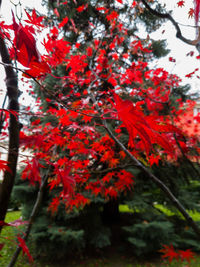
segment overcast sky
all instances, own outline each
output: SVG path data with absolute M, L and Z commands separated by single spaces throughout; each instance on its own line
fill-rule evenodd
M 183 83 L 188 83 L 192 85 L 193 90 L 200 90 L 199 86 L 200 84 L 200 80 L 195 76 L 191 79 L 185 77 L 185 75 L 191 72 L 196 68 L 200 68 L 200 60 L 195 57 L 199 55 L 194 46 L 187 45 L 176 37 L 176 32 L 174 27 L 171 22 L 166 22 L 157 33 L 153 34 L 153 37 L 159 39 L 163 38 L 167 40 L 168 47 L 171 51 L 170 56 L 176 59 L 176 63 L 171 63 L 165 58 L 159 60 L 158 64 L 163 67 L 170 72 L 176 73 L 183 79 Z M 178 0 L 160 0 L 160 3 L 165 3 L 168 10 L 173 10 L 173 14 L 174 19 L 178 22 L 184 37 L 189 39 L 194 40 L 196 36 L 196 30 L 193 26 L 194 26 L 194 18 L 188 18 L 188 12 L 191 7 L 193 7 L 193 0 L 186 0 L 184 8 L 177 7 Z M 186 56 L 190 51 L 194 51 L 194 57 Z M 200 70 L 195 73 L 200 76 Z M 164 29 L 164 35 L 162 33 Z
M 26 18 L 26 16 L 24 13 L 24 9 L 28 7 L 29 8 L 34 8 L 42 13 L 45 13 L 45 8 L 41 4 L 42 1 L 38 0 L 21 0 L 22 7 L 21 8 L 17 8 L 17 13 L 19 17 L 21 16 L 21 12 L 23 12 L 23 17 Z M 12 17 L 11 10 L 16 11 L 14 5 L 8 0 L 2 0 L 2 5 L 0 11 L 0 19 L 6 21 L 6 23 L 11 24 L 12 22 Z M 34 105 L 33 101 L 29 96 L 26 91 L 28 88 L 27 84 L 24 84 L 20 83 L 20 91 L 23 91 L 20 101 L 23 105 Z M 5 93 L 5 81 L 4 83 L 5 75 L 4 70 L 2 66 L 0 66 L 0 107 L 2 105 Z M 12 0 L 12 3 L 17 4 L 19 3 L 19 0 Z
M 194 47 L 186 44 L 176 38 L 176 32 L 173 25 L 169 21 L 161 27 L 162 28 L 151 36 L 156 39 L 167 39 L 168 48 L 172 51 L 167 58 L 161 59 L 154 63 L 155 66 L 163 67 L 164 68 L 171 73 L 175 73 L 179 75 L 182 79 L 184 83 L 190 83 L 193 90 L 200 90 L 200 83 L 199 79 L 194 77 L 191 79 L 185 78 L 185 75 L 191 72 L 196 68 L 200 66 L 199 60 L 194 59 L 198 54 Z M 176 21 L 187 26 L 180 26 L 184 36 L 189 39 L 195 39 L 195 29 L 187 25 L 194 25 L 194 19 L 188 19 L 188 11 L 190 7 L 193 7 L 193 0 L 188 0 L 184 2 L 186 2 L 185 7 L 181 8 L 177 8 L 177 0 L 160 0 L 160 3 L 165 3 L 168 10 L 173 10 L 173 15 Z M 2 0 L 2 6 L 0 11 L 1 19 L 5 19 L 7 23 L 11 23 L 11 9 L 15 10 L 14 7 L 9 0 Z M 34 8 L 41 11 L 39 12 L 45 13 L 45 8 L 40 5 L 42 1 L 38 0 L 21 0 L 23 10 L 25 7 Z M 0 67 L 0 89 L 5 90 L 4 79 L 4 72 L 2 67 Z M 27 98 L 27 94 L 25 92 L 20 101 L 28 105 L 30 104 L 30 98 Z M 176 59 L 176 63 L 169 62 L 168 58 L 169 56 Z M 186 56 L 190 51 L 195 51 L 194 57 Z M 0 95 L 0 106 L 3 99 L 3 95 Z M 13 3 L 17 4 L 20 0 L 12 0 Z M 20 15 L 20 9 L 17 9 L 18 15 Z M 200 70 L 196 74 L 200 76 Z M 27 91 L 23 89 L 24 92 Z

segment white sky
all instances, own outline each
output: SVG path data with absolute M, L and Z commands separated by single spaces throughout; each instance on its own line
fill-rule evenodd
M 171 73 L 175 73 L 179 75 L 183 80 L 183 84 L 188 83 L 192 85 L 192 89 L 200 92 L 200 80 L 194 77 L 190 79 L 186 78 L 185 79 L 185 75 L 191 72 L 196 68 L 200 67 L 200 60 L 196 60 L 195 58 L 198 54 L 194 47 L 186 44 L 176 38 L 176 32 L 171 22 L 167 22 L 162 26 L 160 30 L 151 35 L 156 39 L 167 39 L 168 48 L 172 51 L 166 58 L 160 59 L 154 64 L 157 66 L 162 67 Z M 185 25 L 194 25 L 194 19 L 188 19 L 188 11 L 190 7 L 193 7 L 193 0 L 186 0 L 185 7 L 181 8 L 177 8 L 177 0 L 160 0 L 160 3 L 165 3 L 168 10 L 173 10 L 173 16 L 177 22 L 181 23 Z M 2 4 L 0 12 L 1 18 L 5 19 L 7 23 L 11 23 L 11 9 L 15 10 L 14 7 L 9 0 L 2 0 Z M 45 9 L 41 5 L 41 0 L 21 0 L 23 7 L 35 8 L 36 10 L 40 10 L 41 13 L 45 13 Z M 191 39 L 195 39 L 195 30 L 191 27 L 180 26 L 183 34 L 185 38 Z M 20 100 L 24 105 L 31 105 L 30 99 L 21 85 L 20 91 L 22 88 L 24 92 Z M 2 89 L 5 90 L 4 77 L 4 73 L 3 68 L 4 67 L 0 66 L 0 90 Z M 176 59 L 176 63 L 169 62 L 168 58 L 170 56 Z M 185 55 L 191 51 L 194 51 L 195 53 L 193 57 L 187 56 Z M 1 105 L 3 100 L 3 96 L 0 91 L 0 105 Z M 20 0 L 12 0 L 13 3 L 17 4 Z M 200 76 L 200 70 L 196 74 Z M 20 11 L 18 8 L 18 15 L 20 15 Z M 164 33 L 161 32 L 164 30 Z
M 12 17 L 11 10 L 15 11 L 15 6 L 8 0 L 2 0 L 2 5 L 0 9 L 0 18 L 1 20 L 5 20 L 7 24 L 11 24 L 12 22 Z M 41 5 L 41 1 L 39 0 L 21 0 L 22 8 L 18 8 L 17 11 L 18 16 L 21 16 L 21 11 L 23 11 L 26 7 L 30 8 L 34 8 L 45 14 L 45 8 Z M 25 84 L 19 83 L 19 88 L 23 93 L 21 97 L 20 98 L 20 103 L 26 106 L 34 106 L 34 102 L 30 97 L 26 91 L 28 88 L 27 84 Z M 4 83 L 5 75 L 3 66 L 0 65 L 0 107 L 2 105 L 5 93 L 5 81 Z M 17 4 L 19 3 L 19 0 L 12 0 L 12 3 Z M 24 18 L 27 16 L 23 14 Z M 2 93 L 1 89 L 2 90 L 4 91 Z
M 183 83 L 187 83 L 191 84 L 193 91 L 200 91 L 200 80 L 194 76 L 192 79 L 186 78 L 185 79 L 185 75 L 191 72 L 196 68 L 200 68 L 200 60 L 197 60 L 196 57 L 198 53 L 195 47 L 190 45 L 186 44 L 177 38 L 176 37 L 176 31 L 174 27 L 171 22 L 167 22 L 166 24 L 162 26 L 160 30 L 156 34 L 152 35 L 155 38 L 160 39 L 162 38 L 167 40 L 167 46 L 171 51 L 168 57 L 171 56 L 176 59 L 176 63 L 170 63 L 167 58 L 159 59 L 158 66 L 163 66 L 167 71 L 178 74 L 182 79 Z M 159 0 L 160 3 L 165 3 L 168 10 L 174 10 L 172 15 L 174 19 L 178 22 L 182 32 L 183 36 L 188 39 L 194 40 L 196 36 L 196 29 L 187 25 L 194 26 L 194 18 L 188 18 L 188 12 L 190 8 L 194 6 L 193 1 L 191 0 L 186 0 L 184 8 L 177 7 L 178 0 Z M 187 56 L 185 55 L 191 51 L 195 52 L 193 57 Z M 200 70 L 195 73 L 200 76 Z M 161 33 L 165 30 L 164 34 Z M 187 26 L 182 26 L 181 24 L 185 25 Z

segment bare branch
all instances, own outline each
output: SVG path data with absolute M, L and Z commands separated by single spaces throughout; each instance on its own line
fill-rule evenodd
M 24 238 L 23 236 L 24 241 L 27 241 L 32 228 L 32 226 L 34 222 L 37 215 L 39 209 L 41 205 L 43 197 L 43 193 L 45 188 L 49 173 L 50 167 L 46 175 L 43 177 L 42 182 L 39 189 L 37 196 L 36 201 L 33 207 L 25 233 Z M 8 263 L 8 267 L 13 267 L 15 264 L 17 260 L 22 248 L 19 245 L 16 249 L 15 253 L 14 253 L 12 258 L 9 264 Z
M 151 8 L 148 3 L 144 0 L 141 0 L 144 5 L 146 8 L 148 10 L 154 15 L 160 18 L 169 20 L 174 26 L 176 30 L 176 37 L 183 41 L 183 42 L 196 47 L 199 53 L 200 51 L 200 29 L 198 26 L 197 37 L 195 40 L 191 40 L 186 38 L 182 35 L 181 30 L 178 24 L 171 15 L 170 13 L 161 13 L 156 10 Z

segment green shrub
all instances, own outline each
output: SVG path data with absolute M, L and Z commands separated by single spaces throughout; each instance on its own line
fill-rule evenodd
M 143 222 L 134 224 L 130 226 L 127 226 L 123 227 L 123 228 L 127 234 L 127 239 L 129 243 L 133 246 L 133 253 L 138 256 L 143 254 L 149 254 L 153 252 L 156 252 L 161 248 L 162 244 L 169 244 L 175 237 L 174 227 L 173 224 L 167 221 L 158 220 L 149 222 L 149 221 L 144 220 Z

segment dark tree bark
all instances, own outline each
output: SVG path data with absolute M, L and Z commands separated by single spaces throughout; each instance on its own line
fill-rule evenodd
M 8 163 L 9 171 L 7 169 L 4 173 L 3 181 L 0 187 L 0 220 L 4 221 L 7 211 L 9 201 L 12 190 L 14 184 L 16 173 L 18 155 L 19 141 L 19 131 L 20 129 L 18 119 L 19 104 L 18 101 L 19 92 L 18 87 L 18 81 L 17 76 L 12 66 L 8 50 L 4 39 L 0 36 L 0 54 L 3 62 L 6 75 L 6 82 L 8 101 L 9 101 L 8 108 L 11 111 L 9 121 L 9 126 L 8 130 L 9 134 L 8 139 L 9 137 L 8 155 L 7 159 Z M 14 111 L 17 114 L 13 114 Z M 1 226 L 0 229 L 1 232 Z

